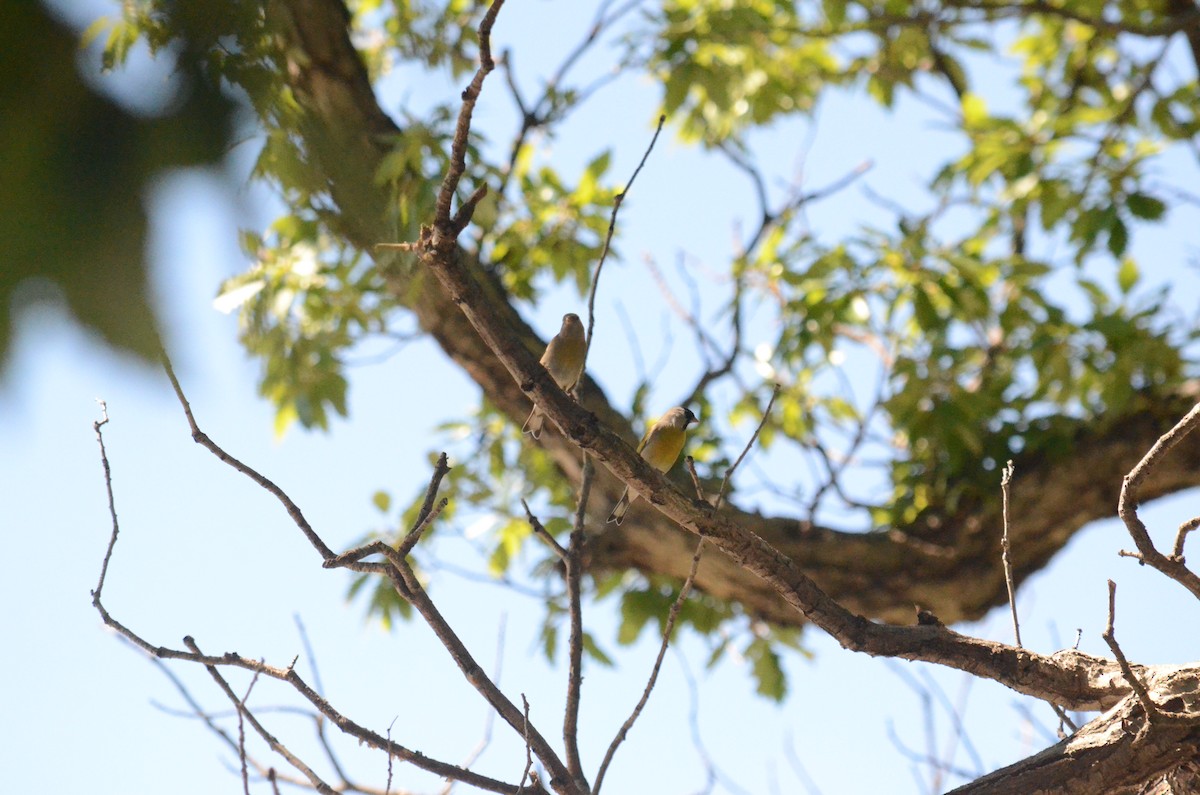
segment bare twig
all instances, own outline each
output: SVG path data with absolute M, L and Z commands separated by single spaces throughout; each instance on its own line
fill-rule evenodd
M 556 118 L 549 105 L 572 67 L 599 39 L 601 35 L 622 17 L 640 5 L 643 0 L 631 0 L 611 13 L 606 15 L 612 0 L 605 0 L 598 8 L 585 36 L 560 64 L 555 72 L 545 84 L 541 95 L 532 106 L 525 101 L 516 84 L 511 53 L 507 51 L 503 53 L 501 61 L 509 88 L 521 118 L 521 125 L 509 149 L 509 159 L 502 173 L 499 193 L 503 193 L 507 186 L 522 148 L 531 131 L 546 125 Z M 600 87 L 615 78 L 618 73 L 614 71 L 598 79 L 591 85 L 575 92 L 575 108 Z
M 1015 591 L 1010 554 L 1009 521 L 1009 503 L 1010 485 L 1014 470 L 1013 460 L 1008 460 L 1002 474 L 1001 486 L 1002 494 L 1002 518 L 1003 522 L 1002 539 L 1002 560 L 1008 593 L 1015 638 L 1015 643 L 1018 648 L 1023 647 L 1020 634 L 1018 614 L 1015 599 Z
M 479 666 L 461 640 L 435 606 L 407 561 L 385 545 L 382 550 L 394 569 L 388 573 L 396 589 L 418 612 L 433 631 L 468 681 L 504 720 L 518 733 L 524 732 L 524 721 L 521 713 Z M 534 727 L 529 726 L 529 739 L 534 751 L 550 773 L 552 788 L 561 793 L 582 793 L 574 779 L 546 739 Z
M 109 503 L 113 529 L 97 589 L 93 593 L 93 603 L 104 623 L 155 659 L 181 659 L 206 666 L 237 708 L 244 708 L 217 670 L 218 665 L 238 667 L 288 683 L 320 713 L 346 733 L 364 743 L 438 775 L 457 779 L 483 790 L 494 792 L 513 792 L 514 786 L 437 760 L 399 745 L 357 724 L 336 710 L 291 667 L 283 669 L 230 652 L 218 657 L 201 654 L 190 637 L 184 639 L 189 652 L 154 645 L 112 617 L 100 600 L 104 577 L 119 531 L 114 500 Z M 430 622 L 468 677 L 502 716 L 512 717 L 511 705 L 479 669 L 455 635 L 450 642 L 444 636 L 448 628 L 432 606 L 411 569 L 395 549 L 376 541 L 379 551 L 406 577 L 402 580 L 397 576 L 402 592 Z M 561 793 L 576 793 L 576 789 L 565 776 L 566 771 L 542 738 L 534 733 L 535 747 L 562 787 L 556 787 Z M 311 531 L 293 501 L 275 485 L 238 462 L 236 468 L 251 475 L 260 484 L 267 483 L 301 528 Z M 168 369 L 197 441 L 203 438 L 214 452 L 221 450 L 198 430 L 173 373 Z M 264 730 L 251 712 L 245 711 L 245 717 L 274 750 L 283 753 L 287 750 Z M 297 758 L 295 765 L 319 792 L 334 791 Z M 387 568 L 386 564 L 347 563 L 346 568 L 376 572 Z M 105 465 L 106 487 L 111 491 L 111 468 Z M 101 444 L 102 461 L 107 464 L 106 452 Z M 217 456 L 225 460 L 230 458 L 221 451 Z M 520 724 L 519 718 L 509 722 Z
M 434 500 L 443 477 L 450 471 L 444 451 L 438 458 L 423 502 L 413 526 L 396 545 L 395 552 L 401 556 L 407 556 L 419 541 L 425 531 L 437 518 L 448 505 L 448 499 L 444 498 L 435 505 Z M 382 574 L 386 573 L 379 563 L 359 563 L 371 554 L 381 553 L 381 547 L 386 546 L 382 541 L 374 540 L 328 558 L 323 563 L 323 568 L 350 568 L 351 570 Z
M 407 555 L 419 541 L 425 531 L 448 505 L 448 498 L 443 498 L 437 504 L 434 509 L 419 520 L 416 524 L 397 546 L 397 552 L 401 555 Z
M 1173 448 L 1200 424 L 1200 402 L 1170 430 L 1161 436 L 1146 454 L 1124 479 L 1119 502 L 1118 512 L 1137 548 L 1137 553 L 1121 552 L 1123 556 L 1134 557 L 1141 562 L 1151 566 L 1169 578 L 1178 582 L 1196 597 L 1200 599 L 1200 578 L 1186 566 L 1182 557 L 1182 544 L 1186 532 L 1181 528 L 1175 543 L 1177 554 L 1170 557 L 1161 554 L 1154 545 L 1145 526 L 1137 514 L 1140 487 L 1152 468 Z
M 821 791 L 805 767 L 796 751 L 793 739 L 790 734 L 785 739 L 784 754 L 793 772 L 800 781 L 809 795 L 821 795 Z
M 647 160 L 662 129 L 665 119 L 665 115 L 660 117 L 654 134 L 641 160 L 632 175 L 624 190 L 616 195 L 604 244 L 602 249 L 601 256 L 592 277 L 588 301 L 588 319 L 586 337 L 584 370 L 586 371 L 587 355 L 592 344 L 594 325 L 594 307 L 600 275 L 610 249 L 611 242 L 615 229 L 616 218 L 623 202 Z
M 561 560 L 566 561 L 568 553 L 548 531 L 531 511 L 526 501 L 522 498 L 521 503 L 526 513 L 526 517 L 530 524 L 534 534 L 548 546 L 556 555 Z
M 679 611 L 691 590 L 695 579 L 706 540 L 701 538 L 694 553 L 690 571 L 680 590 L 679 594 L 670 609 L 664 628 L 662 642 L 648 681 L 640 698 L 633 711 L 623 724 L 607 750 L 596 776 L 596 782 L 591 795 L 599 795 L 604 776 L 618 747 L 622 743 L 644 708 L 655 685 Z
M 1114 581 L 1110 579 L 1108 583 L 1108 617 L 1106 627 L 1102 636 L 1116 659 L 1126 681 L 1137 695 L 1146 712 L 1147 721 L 1154 724 L 1160 720 L 1160 714 L 1158 709 L 1151 699 L 1144 686 L 1136 676 L 1131 668 L 1115 638 L 1114 628 L 1115 612 L 1115 596 L 1116 586 Z
M 447 455 L 444 451 L 439 454 L 434 470 L 415 523 L 406 536 L 397 547 L 397 551 L 402 555 L 407 555 L 411 550 L 428 524 L 436 518 L 436 514 L 446 507 L 447 500 L 443 499 L 437 507 L 435 513 L 434 502 L 444 476 L 450 472 Z
M 385 788 L 385 795 L 389 795 L 393 776 L 393 765 L 392 754 L 387 754 L 387 774 Z M 387 741 L 390 745 L 391 739 L 391 731 L 397 718 L 393 718 L 392 722 L 388 725 L 385 735 Z
M 484 80 L 494 67 L 490 43 L 491 30 L 504 0 L 493 0 L 478 29 L 480 53 L 480 65 L 471 82 L 462 94 L 463 103 L 460 109 L 455 132 L 451 145 L 450 162 L 437 197 L 435 227 L 452 241 L 470 220 L 471 211 L 487 189 L 481 185 L 452 219 L 450 213 L 452 198 L 465 171 L 465 153 L 467 148 L 473 111 L 480 94 Z
M 245 703 L 258 680 L 259 675 L 256 671 L 252 677 L 247 689 L 238 706 L 237 712 L 238 734 L 238 752 L 241 765 L 241 773 L 245 795 L 250 795 L 248 766 L 245 746 L 244 713 L 248 713 Z
M 594 465 L 590 455 L 584 452 L 580 491 L 571 535 L 565 559 L 570 629 L 568 648 L 569 660 L 566 702 L 564 710 L 563 735 L 567 767 L 580 790 L 586 793 L 589 789 L 583 772 L 578 743 L 578 720 L 582 683 L 582 663 L 583 645 L 582 606 L 581 602 L 583 549 L 586 537 L 584 531 L 588 499 L 594 473 Z
M 526 762 L 518 788 L 518 795 L 524 792 L 525 788 L 525 782 L 529 778 L 532 766 L 532 750 L 529 739 L 530 724 L 529 719 L 529 704 L 524 692 L 521 696 L 523 704 L 524 726 L 523 734 L 525 742 L 526 756 Z
M 484 728 L 481 738 L 475 747 L 462 762 L 461 767 L 469 769 L 479 758 L 491 743 L 496 712 L 489 709 L 486 713 L 484 721 Z M 494 668 L 492 678 L 499 686 L 503 667 L 503 657 L 506 633 L 507 613 L 501 613 L 497 634 L 496 652 Z M 440 795 L 449 795 L 457 782 L 450 780 L 441 791 Z
M 732 795 L 750 795 L 717 766 L 703 739 L 700 726 L 699 715 L 700 704 L 699 691 L 695 677 L 688 664 L 685 653 L 676 645 L 673 649 L 688 690 L 688 725 L 693 747 L 704 766 L 707 780 L 705 788 L 698 792 L 711 792 L 718 782 Z
M 1200 527 L 1200 515 L 1181 524 L 1178 530 L 1173 549 L 1173 557 L 1180 562 L 1184 562 L 1184 545 L 1188 534 Z
M 112 485 L 111 470 L 103 438 L 102 427 L 109 422 L 106 401 L 98 400 L 102 414 L 101 420 L 95 421 L 93 427 L 100 450 L 109 510 L 112 522 L 112 530 L 106 552 L 104 556 L 97 586 L 92 592 L 93 604 L 98 606 L 106 576 L 107 570 L 119 532 L 119 528 L 116 511 Z
M 781 389 L 777 382 L 773 387 L 772 393 L 759 424 L 739 456 L 724 476 L 714 507 L 720 509 L 731 478 L 733 474 L 746 456 L 756 440 L 769 417 L 774 403 Z
M 193 440 L 207 449 L 220 460 L 248 477 L 278 499 L 284 506 L 289 515 L 314 548 L 326 559 L 335 557 L 333 552 L 316 533 L 299 508 L 285 492 L 273 482 L 239 460 L 229 454 L 201 431 L 194 417 L 189 403 L 176 376 L 170 361 L 164 350 L 159 352 L 166 372 L 187 419 Z
M 703 489 L 696 471 L 694 459 L 691 455 L 685 456 L 685 466 L 691 478 L 699 500 L 706 501 Z
M 256 731 L 271 749 L 282 756 L 308 779 L 316 790 L 324 795 L 334 795 L 335 790 L 304 762 L 266 730 L 253 714 L 247 710 L 244 704 L 236 695 L 215 664 L 206 663 L 205 667 L 219 687 Z M 185 645 L 196 657 L 205 657 L 192 637 L 188 636 L 183 639 Z M 266 665 L 259 661 L 259 667 L 255 669 L 256 675 L 266 669 Z
M 1062 707 L 1052 702 L 1048 702 L 1050 706 L 1060 720 L 1059 739 L 1062 739 L 1065 735 L 1062 730 L 1063 726 L 1067 728 L 1073 733 L 1078 731 L 1078 727 Z

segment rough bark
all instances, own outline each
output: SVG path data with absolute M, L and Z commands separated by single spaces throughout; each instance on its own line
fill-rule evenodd
M 1053 792 L 1068 795 L 1158 795 L 1195 793 L 1200 780 L 1200 669 L 1191 666 L 1159 669 L 1148 681 L 1148 690 L 1156 705 L 1178 713 L 1177 719 L 1162 726 L 1147 725 L 1145 711 L 1137 698 L 1131 695 L 1059 743 L 1017 763 L 984 776 L 954 791 L 960 795 L 1030 795 Z

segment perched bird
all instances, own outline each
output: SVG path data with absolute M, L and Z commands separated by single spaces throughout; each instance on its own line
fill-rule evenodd
M 665 472 L 671 468 L 678 458 L 684 445 L 688 425 L 697 421 L 697 417 L 685 407 L 676 407 L 669 410 L 653 424 L 638 447 L 638 451 L 645 460 L 661 472 Z M 621 524 L 630 505 L 641 496 L 627 486 L 607 521 Z
M 582 372 L 586 348 L 586 343 L 584 327 L 578 315 L 571 313 L 564 315 L 560 330 L 549 342 L 540 362 L 561 389 L 568 392 L 575 386 Z M 539 438 L 545 422 L 545 414 L 535 405 L 523 427 L 523 432 L 531 435 L 535 440 Z

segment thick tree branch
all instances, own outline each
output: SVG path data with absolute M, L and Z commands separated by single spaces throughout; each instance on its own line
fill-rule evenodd
M 1200 781 L 1200 714 L 1200 677 L 1195 667 L 1166 672 L 1146 685 L 1156 701 L 1191 716 L 1189 720 L 1173 722 L 1163 726 L 1146 727 L 1145 712 L 1137 696 L 1132 694 L 1069 737 L 1035 755 L 984 776 L 952 792 L 958 795 L 1025 795 L 1031 792 L 1053 792 L 1059 795 L 1127 795 L 1135 793 L 1171 793 L 1194 792 Z M 1176 788 L 1159 786 L 1173 781 Z M 1135 741 L 1139 731 L 1144 733 Z
M 1110 705 L 1128 690 L 1112 664 L 1074 652 L 1062 652 L 1052 657 L 960 635 L 940 625 L 905 627 L 878 625 L 848 610 L 821 590 L 791 559 L 736 522 L 737 518 L 718 514 L 712 506 L 685 495 L 643 459 L 628 444 L 538 373 L 543 370 L 532 352 L 519 341 L 459 260 L 443 251 L 429 247 L 421 258 L 511 374 L 512 379 L 533 393 L 539 405 L 578 447 L 590 453 L 620 480 L 639 491 L 669 519 L 687 531 L 711 540 L 735 565 L 755 575 L 788 606 L 832 635 L 846 648 L 871 654 L 934 662 L 1002 682 L 1017 691 L 1083 710 Z
M 887 528 L 871 533 L 845 532 L 789 517 L 769 517 L 725 508 L 731 520 L 751 530 L 813 577 L 823 590 L 859 614 L 892 622 L 911 622 L 914 602 L 932 611 L 947 623 L 978 617 L 1007 598 L 998 546 L 1001 526 L 999 499 L 954 512 L 932 506 L 918 526 Z M 344 218 L 347 240 L 366 252 L 397 234 L 387 219 L 388 196 L 370 179 L 387 150 L 383 140 L 399 131 L 377 105 L 364 69 L 350 45 L 342 7 L 334 0 L 280 0 L 288 21 L 282 56 L 288 58 L 287 80 L 313 122 L 305 130 L 318 154 L 326 140 L 342 142 L 336 156 L 317 159 Z M 1023 508 L 1010 527 L 1014 575 L 1018 582 L 1042 567 L 1084 524 L 1112 514 L 1117 484 L 1151 444 L 1195 402 L 1160 396 L 1105 423 L 1064 420 L 1063 449 L 1090 466 L 1064 467 L 1059 453 L 1015 456 L 1018 475 L 1013 481 L 1013 497 Z M 446 293 L 430 281 L 428 271 L 410 266 L 411 255 L 388 253 L 380 261 L 393 293 L 412 309 L 420 325 L 500 410 L 520 422 L 530 411 L 530 399 Z M 588 565 L 594 570 L 632 568 L 684 578 L 693 542 L 664 517 L 656 515 L 605 534 L 589 545 Z M 757 577 L 722 556 L 712 555 L 697 577 L 696 588 L 713 596 L 739 602 L 749 614 L 780 624 L 797 624 L 803 618 Z M 506 328 L 512 346 L 539 353 L 546 345 L 517 313 L 500 283 L 464 251 L 456 254 Z M 1200 484 L 1200 436 L 1192 436 L 1147 477 L 1139 496 L 1144 501 Z M 625 438 L 635 438 L 629 420 L 613 409 L 595 383 L 586 377 L 579 387 L 580 402 L 603 424 Z M 543 442 L 567 479 L 579 484 L 582 464 L 574 444 L 552 433 Z M 601 469 L 594 487 L 600 495 L 614 501 L 623 485 Z M 550 377 L 540 367 L 530 382 L 549 389 Z

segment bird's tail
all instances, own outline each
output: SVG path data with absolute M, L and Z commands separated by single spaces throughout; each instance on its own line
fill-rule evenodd
M 523 433 L 531 435 L 534 440 L 539 439 L 545 422 L 545 416 L 536 405 L 531 412 L 522 429 Z
M 629 508 L 631 502 L 628 488 L 626 488 L 621 497 L 608 518 L 606 523 L 615 523 L 620 526 Z

